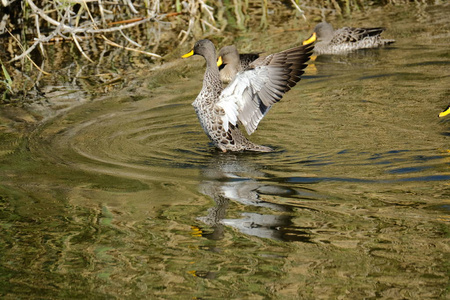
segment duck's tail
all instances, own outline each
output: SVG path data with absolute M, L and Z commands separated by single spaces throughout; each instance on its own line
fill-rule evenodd
M 382 44 L 384 45 L 388 45 L 396 42 L 395 41 L 394 39 L 381 39 Z

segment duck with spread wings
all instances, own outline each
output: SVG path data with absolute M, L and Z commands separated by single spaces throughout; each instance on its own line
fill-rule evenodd
M 222 85 L 217 60 L 215 46 L 210 40 L 204 39 L 196 42 L 193 49 L 182 57 L 185 58 L 194 55 L 203 56 L 206 61 L 206 70 L 204 76 L 202 89 L 193 104 L 199 120 L 203 129 L 215 146 L 224 152 L 229 151 L 245 151 L 243 150 L 266 152 L 274 151 L 269 147 L 255 144 L 247 139 L 239 129 L 238 121 L 243 125 L 249 135 L 255 131 L 259 123 L 275 102 L 280 101 L 284 94 L 297 84 L 303 73 L 314 47 L 312 43 L 296 47 L 264 57 L 258 58 L 244 71 L 238 73 L 225 89 Z

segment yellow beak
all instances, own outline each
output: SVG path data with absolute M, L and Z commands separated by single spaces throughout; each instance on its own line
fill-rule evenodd
M 444 111 L 439 114 L 439 117 L 443 117 L 449 114 L 450 114 L 450 104 Z
M 183 55 L 182 58 L 186 58 L 191 56 L 194 55 L 194 50 L 191 50 L 191 51 Z
M 303 43 L 303 45 L 307 45 L 312 43 L 316 41 L 316 33 L 314 32 L 307 40 L 303 41 L 302 45 Z
M 219 56 L 218 60 L 217 61 L 217 66 L 220 67 L 223 63 L 222 56 Z

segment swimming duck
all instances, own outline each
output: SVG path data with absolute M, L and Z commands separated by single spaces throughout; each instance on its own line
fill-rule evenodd
M 443 117 L 449 115 L 450 113 L 450 104 L 446 109 L 439 114 L 439 117 Z
M 246 70 L 252 62 L 259 58 L 260 54 L 258 53 L 251 53 L 239 54 L 239 53 L 235 45 L 231 45 L 229 46 L 225 46 L 219 50 L 218 57 L 218 64 L 221 78 L 222 82 L 228 83 L 235 77 L 238 72 Z
M 344 27 L 335 31 L 332 25 L 326 22 L 322 22 L 317 24 L 314 30 L 317 36 L 317 41 L 315 47 L 315 54 L 319 55 L 322 54 L 343 54 L 354 50 L 379 47 L 396 42 L 392 39 L 381 39 L 380 34 L 386 29 L 381 27 L 371 28 L 358 28 Z M 311 43 L 309 39 L 303 42 L 303 44 Z
M 274 151 L 269 147 L 255 144 L 247 139 L 239 129 L 238 119 L 249 135 L 253 133 L 261 120 L 274 103 L 278 102 L 286 92 L 290 90 L 299 81 L 314 48 L 312 44 L 299 46 L 261 58 L 258 65 L 250 65 L 249 69 L 243 72 L 239 72 L 224 90 L 220 77 L 217 61 L 215 46 L 210 40 L 204 39 L 196 42 L 193 49 L 181 57 L 185 58 L 195 55 L 203 56 L 206 61 L 206 70 L 204 76 L 202 89 L 193 103 L 196 112 L 203 129 L 215 146 L 224 152 L 229 151 L 245 151 L 243 150 L 266 152 Z

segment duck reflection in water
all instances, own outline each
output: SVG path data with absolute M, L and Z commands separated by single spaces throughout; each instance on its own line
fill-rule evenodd
M 214 240 L 223 239 L 225 227 L 229 226 L 245 234 L 274 240 L 310 242 L 310 235 L 307 228 L 300 228 L 294 225 L 292 221 L 293 217 L 291 213 L 294 207 L 300 208 L 300 205 L 290 204 L 281 204 L 269 202 L 262 199 L 262 195 L 279 197 L 312 198 L 317 197 L 316 192 L 304 189 L 305 191 L 283 187 L 257 180 L 256 178 L 267 178 L 267 174 L 258 170 L 257 166 L 250 164 L 248 160 L 248 154 L 217 153 L 209 164 L 203 171 L 204 178 L 199 187 L 200 192 L 212 198 L 216 205 L 208 209 L 208 215 L 196 218 L 206 225 L 211 226 L 211 230 L 202 229 L 194 225 L 192 234 Z M 251 210 L 254 211 L 256 206 L 265 211 L 273 210 L 274 214 L 247 212 L 240 212 L 242 218 L 234 219 L 226 217 L 231 201 L 235 201 L 248 207 L 252 206 Z

